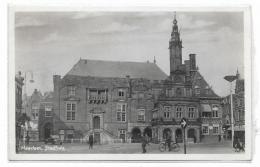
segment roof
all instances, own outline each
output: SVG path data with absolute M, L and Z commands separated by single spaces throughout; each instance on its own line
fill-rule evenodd
M 192 82 L 193 88 L 200 88 L 200 97 L 219 97 L 213 90 L 206 81 L 200 73 L 201 72 L 197 71 L 196 72 L 192 77 Z M 207 92 L 208 90 L 208 94 Z
M 155 63 L 143 62 L 128 62 L 112 61 L 94 60 L 80 59 L 67 74 L 68 75 L 83 76 L 102 77 L 117 78 L 124 78 L 128 75 L 132 78 L 142 78 L 152 80 L 163 80 L 167 78 L 167 76 Z

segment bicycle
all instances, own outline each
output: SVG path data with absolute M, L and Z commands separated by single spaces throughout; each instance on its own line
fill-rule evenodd
M 178 152 L 180 149 L 180 145 L 176 142 L 171 141 L 170 147 L 172 147 L 169 149 L 175 151 L 173 152 Z M 166 141 L 161 141 L 163 142 L 160 142 L 159 146 L 159 150 L 162 152 L 166 151 L 167 145 Z

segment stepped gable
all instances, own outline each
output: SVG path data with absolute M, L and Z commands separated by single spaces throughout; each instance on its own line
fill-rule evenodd
M 200 88 L 200 97 L 219 97 L 213 90 L 206 81 L 203 77 L 199 72 L 200 71 L 196 71 L 192 77 L 192 85 L 193 89 L 198 88 Z
M 167 76 L 155 63 L 143 62 L 128 62 L 114 61 L 92 60 L 84 59 L 80 59 L 66 75 L 85 76 L 99 77 L 116 78 L 126 78 L 126 76 L 130 76 L 130 78 L 142 78 L 150 80 L 163 80 L 167 78 Z

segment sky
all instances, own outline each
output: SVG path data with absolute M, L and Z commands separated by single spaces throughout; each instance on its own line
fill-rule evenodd
M 29 96 L 36 89 L 40 90 L 42 93 L 53 90 L 53 75 L 59 75 L 63 76 L 78 62 L 80 58 L 85 59 L 108 60 L 116 61 L 153 62 L 154 56 L 158 66 L 168 75 L 170 68 L 168 46 L 173 23 L 174 12 L 160 12 L 155 12 L 16 12 L 15 17 L 15 72 L 22 71 L 22 74 L 27 76 L 26 88 L 26 92 Z M 177 12 L 176 16 L 183 43 L 183 61 L 187 59 L 190 53 L 196 53 L 196 61 L 200 72 L 209 84 L 218 95 L 224 96 L 229 93 L 229 83 L 222 78 L 226 75 L 236 75 L 237 68 L 243 78 L 244 72 L 244 63 L 243 59 L 244 50 L 243 45 L 244 41 L 243 32 L 243 13 L 239 12 Z M 30 83 L 29 81 L 33 75 L 34 82 Z

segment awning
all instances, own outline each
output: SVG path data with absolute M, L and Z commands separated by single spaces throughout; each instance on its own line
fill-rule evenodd
M 202 109 L 202 112 L 211 112 L 212 111 L 210 105 L 208 104 L 203 104 L 201 105 Z

